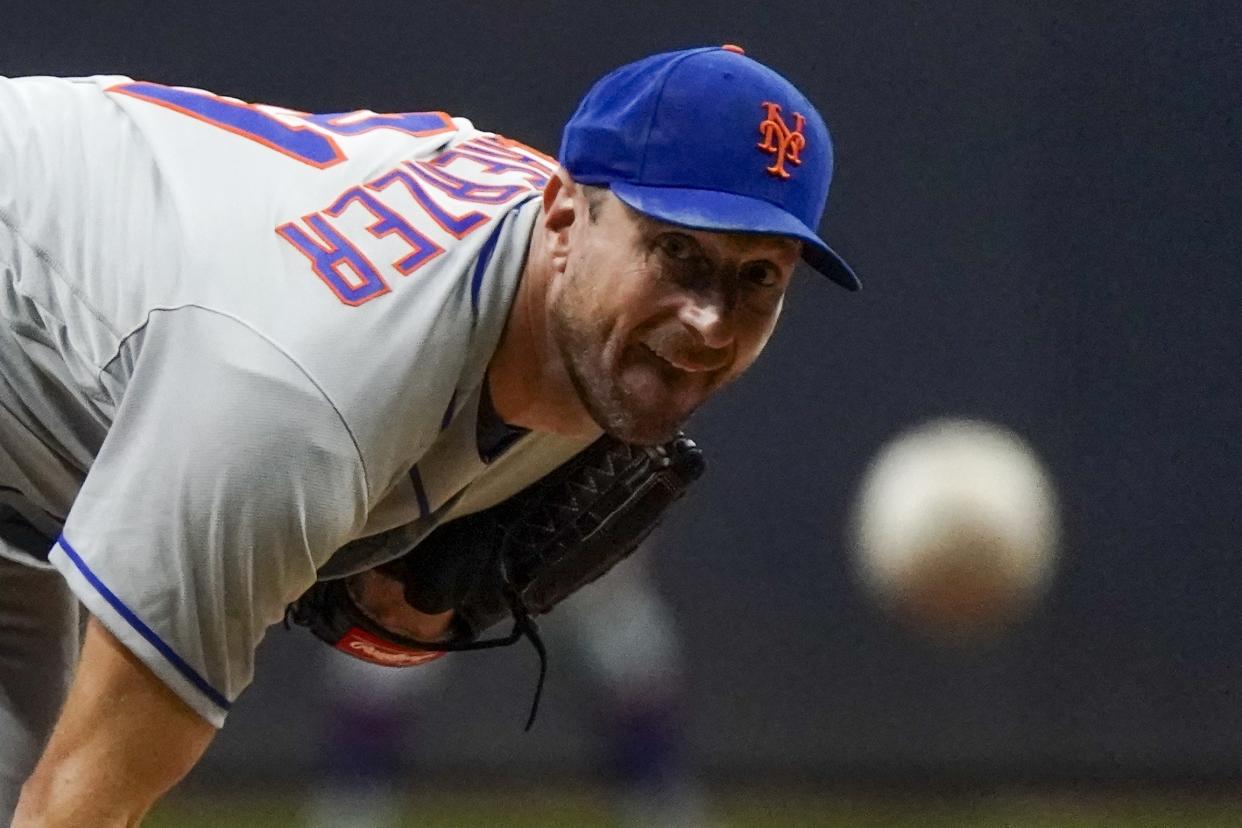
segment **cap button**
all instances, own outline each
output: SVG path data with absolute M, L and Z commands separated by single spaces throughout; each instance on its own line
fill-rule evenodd
M 725 44 L 720 47 L 722 50 L 742 55 L 746 54 L 743 48 L 734 44 Z

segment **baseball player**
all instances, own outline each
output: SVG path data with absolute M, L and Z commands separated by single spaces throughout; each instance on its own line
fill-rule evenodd
M 121 77 L 0 79 L 0 688 L 0 811 L 19 825 L 132 825 L 195 764 L 252 675 L 254 651 L 265 630 L 289 612 L 339 649 L 379 663 L 417 664 L 450 649 L 490 645 L 478 633 L 511 614 L 514 632 L 541 647 L 531 617 L 601 573 L 636 544 L 656 512 L 684 486 L 694 451 L 676 430 L 698 406 L 754 362 L 775 326 L 787 284 L 799 258 L 850 289 L 857 279 L 817 235 L 833 166 L 829 134 L 816 110 L 788 81 L 733 46 L 652 55 L 599 80 L 566 126 L 558 161 L 441 112 L 310 114 Z M 581 514 L 566 506 L 566 491 L 600 494 L 604 505 Z M 550 512 L 569 515 L 570 529 L 532 540 Z M 79 650 L 79 603 L 89 616 Z

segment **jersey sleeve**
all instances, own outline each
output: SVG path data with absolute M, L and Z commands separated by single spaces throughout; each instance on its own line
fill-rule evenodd
M 254 652 L 267 627 L 281 619 L 286 605 L 314 582 L 317 568 L 365 522 L 368 500 L 363 464 L 346 423 L 312 380 L 285 353 L 232 317 L 195 307 L 153 312 L 144 328 L 129 338 L 107 371 L 129 374 L 106 440 L 88 474 L 50 558 L 88 610 L 189 705 L 218 728 L 232 703 L 252 679 Z

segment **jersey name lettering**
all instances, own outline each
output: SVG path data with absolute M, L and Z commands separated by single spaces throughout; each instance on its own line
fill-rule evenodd
M 455 239 L 463 239 L 489 222 L 486 214 L 469 208 L 471 204 L 498 205 L 543 188 L 552 173 L 554 162 L 534 150 L 500 136 L 478 136 L 428 161 L 406 161 L 360 186 L 351 187 L 324 209 L 278 226 L 275 232 L 307 258 L 314 273 L 347 305 L 356 306 L 388 293 L 391 288 L 384 274 L 409 276 L 444 252 L 442 247 L 415 226 L 420 222 L 405 218 L 414 214 L 429 217 L 436 226 Z M 400 241 L 402 254 L 378 267 L 359 248 L 363 231 L 375 240 L 390 237 Z M 488 182 L 487 177 L 516 173 L 525 183 Z M 464 178 L 472 165 L 481 181 Z M 360 228 L 359 219 L 369 222 Z
M 424 215 L 453 239 L 462 239 L 489 222 L 487 215 L 468 205 L 503 205 L 534 190 L 542 189 L 555 169 L 555 160 L 531 148 L 500 136 L 483 134 L 427 160 L 408 160 L 363 185 L 351 186 L 324 209 L 278 226 L 275 232 L 309 260 L 312 271 L 346 304 L 354 307 L 391 291 L 387 275 L 408 276 L 443 253 L 445 249 L 416 226 Z M 312 114 L 280 107 L 251 103 L 201 90 L 142 82 L 130 82 L 111 86 L 109 92 L 148 102 L 226 131 L 317 169 L 329 169 L 349 159 L 341 144 L 353 137 L 377 130 L 389 130 L 419 138 L 454 132 L 458 127 L 445 112 L 377 113 L 367 110 L 344 113 Z M 379 267 L 359 247 L 365 238 L 398 240 L 403 252 Z

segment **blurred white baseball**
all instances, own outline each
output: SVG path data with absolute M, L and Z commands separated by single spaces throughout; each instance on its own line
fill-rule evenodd
M 1054 568 L 1058 529 L 1057 504 L 1050 479 L 1026 443 L 1009 430 L 981 421 L 946 419 L 925 424 L 898 436 L 880 451 L 864 477 L 855 510 L 855 554 L 860 580 L 878 600 L 920 631 L 935 638 L 971 640 L 1000 629 L 1023 616 L 1047 587 Z

